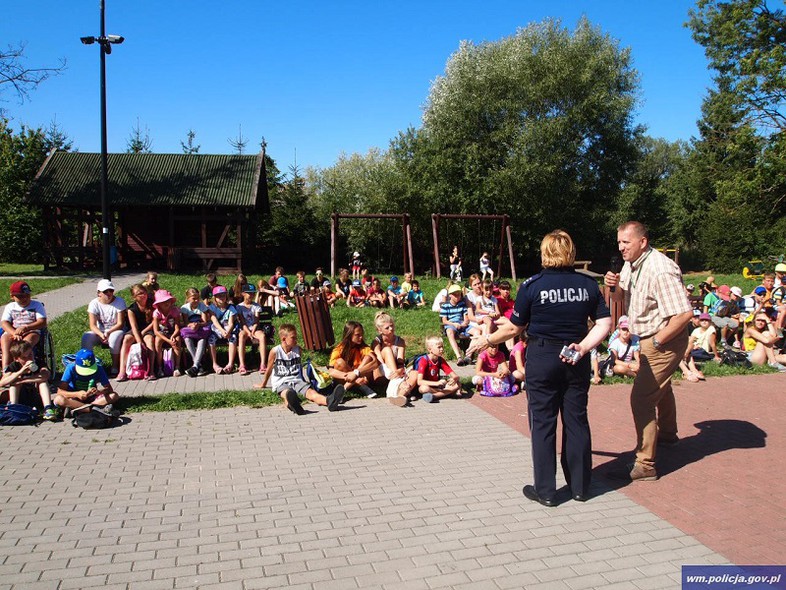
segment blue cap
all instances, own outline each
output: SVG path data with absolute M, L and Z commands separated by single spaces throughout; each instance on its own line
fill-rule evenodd
M 97 370 L 97 365 L 95 356 L 92 350 L 82 348 L 76 353 L 75 360 L 75 369 L 78 374 L 83 376 L 87 376 L 95 374 Z
M 277 287 L 280 288 L 286 288 L 287 286 L 287 281 L 285 277 L 279 277 L 277 281 Z
M 391 276 L 390 278 L 390 282 L 398 282 L 398 280 L 399 280 L 397 276 Z
M 761 296 L 766 294 L 766 288 L 762 286 L 759 286 L 755 288 L 754 293 Z
M 254 285 L 252 284 L 244 284 L 242 288 L 242 292 L 245 293 L 255 293 L 256 289 Z
M 353 279 L 352 285 L 355 287 L 361 286 L 361 282 L 359 279 L 355 279 L 354 281 Z

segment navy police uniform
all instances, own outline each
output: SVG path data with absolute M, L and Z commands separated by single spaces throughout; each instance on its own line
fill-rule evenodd
M 563 428 L 561 462 L 564 474 L 573 494 L 587 495 L 591 474 L 591 439 L 587 413 L 590 367 L 590 354 L 585 354 L 576 365 L 562 362 L 559 353 L 564 345 L 581 341 L 588 333 L 587 320 L 609 317 L 610 313 L 597 284 L 593 279 L 570 268 L 562 269 L 545 269 L 523 283 L 518 292 L 511 320 L 517 326 L 528 326 L 529 343 L 526 349 L 526 387 L 533 454 L 535 489 L 541 498 L 553 500 L 556 490 L 556 435 L 558 415 L 561 411 Z

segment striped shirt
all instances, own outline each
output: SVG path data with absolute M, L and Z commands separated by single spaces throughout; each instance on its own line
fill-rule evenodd
M 643 338 L 652 336 L 665 326 L 670 317 L 687 312 L 692 309 L 682 282 L 682 274 L 678 265 L 659 251 L 651 248 L 634 262 L 625 264 L 620 274 L 620 286 L 624 291 L 631 332 Z

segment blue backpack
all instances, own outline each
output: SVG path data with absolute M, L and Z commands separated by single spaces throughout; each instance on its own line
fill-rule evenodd
M 23 425 L 29 425 L 36 424 L 39 419 L 38 411 L 28 406 L 21 404 L 8 403 L 0 407 L 0 425 L 10 426 Z

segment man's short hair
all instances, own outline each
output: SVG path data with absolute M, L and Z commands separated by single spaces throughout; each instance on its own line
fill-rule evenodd
M 212 283 L 216 281 L 217 278 L 215 273 L 209 273 L 206 275 L 206 279 L 208 283 Z
M 637 236 L 647 238 L 649 241 L 649 235 L 647 227 L 641 222 L 637 221 L 629 221 L 622 224 L 618 227 L 618 231 L 632 230 Z

